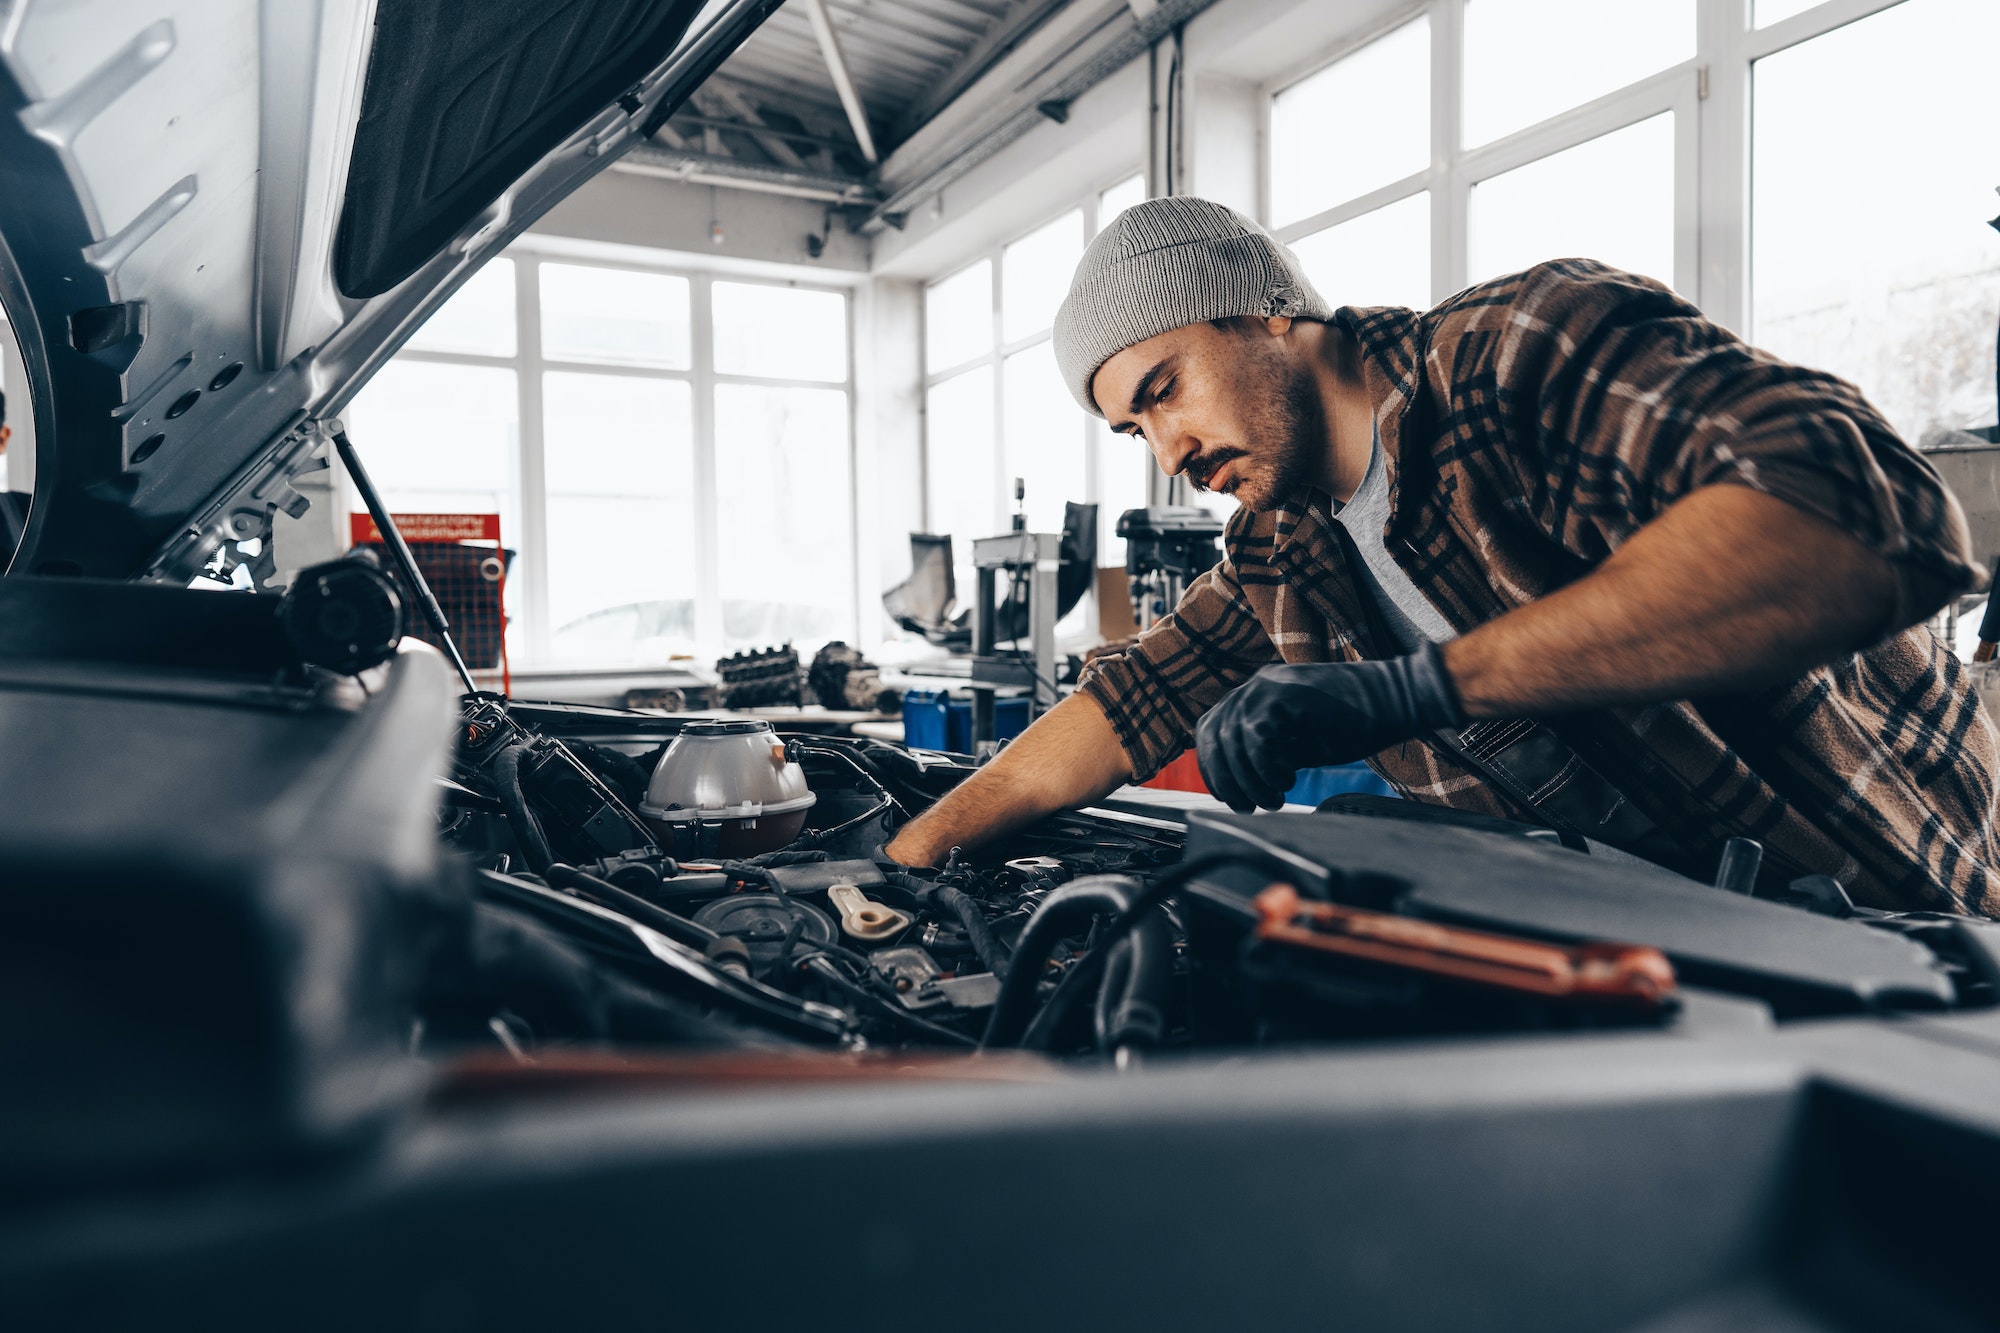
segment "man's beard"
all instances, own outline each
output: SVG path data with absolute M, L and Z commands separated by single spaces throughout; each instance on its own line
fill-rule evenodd
M 1313 452 L 1325 450 L 1328 436 L 1325 412 L 1310 373 L 1275 351 L 1261 350 L 1246 358 L 1245 379 L 1265 381 L 1269 385 L 1245 424 L 1245 448 L 1222 447 L 1190 460 L 1185 469 L 1196 489 L 1207 492 L 1212 475 L 1231 460 L 1250 460 L 1235 467 L 1236 477 L 1227 493 L 1251 510 L 1273 509 L 1300 490 Z

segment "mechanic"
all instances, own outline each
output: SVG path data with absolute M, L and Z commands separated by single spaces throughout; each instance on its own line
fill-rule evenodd
M 1235 810 L 1278 806 L 1298 770 L 1365 759 L 1405 798 L 1552 826 L 1708 879 L 1731 835 L 1763 843 L 1765 884 L 1830 873 L 1861 903 L 2000 913 L 1993 820 L 1999 742 L 1953 652 L 1920 622 L 1984 578 L 1971 559 L 1964 516 L 1936 473 L 1849 384 L 1752 349 L 1658 283 L 1582 259 L 1557 260 L 1470 288 L 1430 311 L 1328 306 L 1288 249 L 1229 208 L 1178 196 L 1129 209 L 1088 248 L 1054 326 L 1057 363 L 1081 405 L 1147 443 L 1162 469 L 1242 502 L 1227 529 L 1225 560 L 1192 584 L 1171 616 L 1087 669 L 1079 689 L 894 840 L 889 855 L 919 865 L 1150 776 L 1195 740 L 1206 785 Z

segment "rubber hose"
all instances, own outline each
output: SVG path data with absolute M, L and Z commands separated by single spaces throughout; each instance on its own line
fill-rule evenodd
M 1173 965 L 1173 936 L 1164 912 L 1157 909 L 1147 913 L 1127 938 L 1116 944 L 1098 994 L 1095 1012 L 1095 1032 L 1099 1049 L 1107 1054 L 1125 1046 L 1155 1049 L 1165 1037 L 1167 1000 Z M 1031 1025 L 1029 1041 L 1037 1035 Z
M 1042 902 L 1017 941 L 981 1046 L 1015 1045 L 1026 1026 L 1037 986 L 1056 943 L 1075 928 L 1076 921 L 1098 915 L 1122 915 L 1128 910 L 1140 886 L 1137 880 L 1122 876 L 1098 875 L 1075 880 L 1052 891 Z
M 553 885 L 579 889 L 608 908 L 677 942 L 703 951 L 722 936 L 709 928 L 671 913 L 604 879 L 568 865 L 550 864 L 543 876 Z
M 527 803 L 520 773 L 521 760 L 529 746 L 524 741 L 502 749 L 493 759 L 493 773 L 499 797 L 517 841 L 535 873 L 543 874 L 555 859 L 542 828 Z
M 932 894 L 933 900 L 951 913 L 963 926 L 969 943 L 979 959 L 995 976 L 1004 980 L 1010 967 L 1010 953 L 997 937 L 977 903 L 959 889 L 948 885 L 939 887 Z

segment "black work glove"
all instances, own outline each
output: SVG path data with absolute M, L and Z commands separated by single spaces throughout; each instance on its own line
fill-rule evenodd
M 1353 762 L 1436 727 L 1464 725 L 1463 711 L 1436 645 L 1429 645 L 1401 658 L 1343 663 L 1273 665 L 1265 668 L 1224 698 L 1200 720 L 1197 732 L 1199 770 L 1210 792 L 1239 813 L 1258 807 L 1278 809 L 1301 769 Z

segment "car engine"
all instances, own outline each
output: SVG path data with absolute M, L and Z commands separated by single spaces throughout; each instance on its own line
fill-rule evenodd
M 761 720 L 685 718 L 471 696 L 465 706 L 442 832 L 471 875 L 481 948 L 427 1012 L 427 1041 L 502 1045 L 514 1057 L 597 1043 L 793 1043 L 845 1049 L 1021 1050 L 1118 1063 L 1177 1050 L 1437 1034 L 1763 1025 L 1798 1017 L 1988 1006 L 2000 975 L 2000 937 L 1981 921 L 1858 909 L 1831 880 L 1799 880 L 1783 903 L 1697 883 L 1601 849 L 1566 845 L 1550 831 L 1378 797 L 1338 797 L 1315 815 L 1241 816 L 1108 806 L 1063 814 L 929 870 L 898 866 L 881 852 L 902 825 L 975 770 L 974 760 L 876 741 L 778 733 Z M 595 1004 L 551 1003 L 554 995 L 610 992 Z M 1733 875 L 1754 846 L 1732 848 Z

